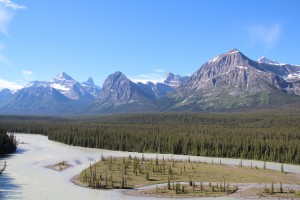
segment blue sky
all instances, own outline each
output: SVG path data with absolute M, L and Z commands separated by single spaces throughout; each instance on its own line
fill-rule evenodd
M 167 72 L 184 75 L 190 75 L 200 68 L 202 64 L 217 55 L 236 48 L 252 59 L 256 60 L 263 55 L 283 63 L 300 64 L 300 11 L 300 1 L 296 0 L 254 0 L 248 1 L 232 0 L 104 0 L 5 0 L 0 0 L 0 89 L 7 87 L 14 89 L 21 87 L 30 81 L 37 80 L 52 80 L 60 71 L 64 71 L 80 82 L 86 81 L 90 77 L 94 78 L 95 83 L 101 86 L 106 77 L 116 71 L 120 71 L 133 80 L 152 80 L 157 81 L 162 80 Z

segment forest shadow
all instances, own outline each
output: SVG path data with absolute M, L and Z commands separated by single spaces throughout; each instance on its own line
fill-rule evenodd
M 7 154 L 1 154 L 0 156 L 0 160 L 5 160 L 10 158 L 16 155 L 16 154 L 20 155 L 18 154 L 22 154 L 26 152 L 27 150 L 28 152 L 28 150 L 21 148 L 17 148 L 15 152 Z
M 22 154 L 28 151 L 28 150 L 21 148 L 17 148 L 15 152 L 15 154 Z
M 19 199 L 21 198 L 17 198 L 18 194 L 21 194 L 20 190 L 21 186 L 14 183 L 15 181 L 16 180 L 10 177 L 9 177 L 5 172 L 0 175 L 0 199 Z

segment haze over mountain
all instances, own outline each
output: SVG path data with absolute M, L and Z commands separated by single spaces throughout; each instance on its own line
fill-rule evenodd
M 102 91 L 99 86 L 95 85 L 93 79 L 89 77 L 86 82 L 80 83 L 64 72 L 60 72 L 52 81 L 33 81 L 29 83 L 23 88 L 17 91 L 12 91 L 8 89 L 4 89 L 0 91 L 0 113 L 27 114 L 61 114 L 84 113 L 90 112 L 95 113 L 125 112 L 148 111 L 156 110 L 155 102 L 154 100 L 171 92 L 187 78 L 172 74 L 168 73 L 166 77 L 166 83 L 156 83 L 148 82 L 147 84 L 139 83 L 135 83 L 131 81 L 121 72 L 117 72 L 111 75 L 105 80 Z
M 238 109 L 249 109 L 275 105 L 279 106 L 300 101 L 300 67 L 295 65 L 283 64 L 263 57 L 256 61 L 252 60 L 236 49 L 215 57 L 201 66 L 191 77 L 182 76 L 171 73 L 167 74 L 164 82 L 158 83 L 147 82 L 146 84 L 142 83 L 135 83 L 130 80 L 121 72 L 116 72 L 108 76 L 104 82 L 102 88 L 94 84 L 93 79 L 89 78 L 86 82 L 80 83 L 64 72 L 59 73 L 52 81 L 33 81 L 23 88 L 17 91 L 11 91 L 7 89 L 0 90 L 0 113 L 29 114 L 89 114 L 87 113 L 98 114 L 136 112 L 171 111 L 230 111 Z
M 93 102 L 97 95 L 101 91 L 99 87 L 91 84 L 89 85 L 80 83 L 75 80 L 70 76 L 64 72 L 60 72 L 52 81 L 33 81 L 28 84 L 23 88 L 19 90 L 14 93 L 10 92 L 9 98 L 3 99 L 0 104 L 1 108 L 0 109 L 3 113 L 40 114 L 70 113 L 82 112 L 87 106 Z M 3 96 L 4 91 L 8 95 L 8 90 L 0 90 L 0 96 Z

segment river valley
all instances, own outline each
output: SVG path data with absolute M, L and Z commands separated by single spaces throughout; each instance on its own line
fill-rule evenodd
M 92 200 L 97 199 L 117 200 L 121 199 L 128 200 L 141 200 L 143 199 L 154 200 L 171 199 L 169 198 L 163 198 L 139 196 L 133 196 L 125 194 L 123 190 L 96 190 L 77 186 L 71 182 L 72 177 L 78 174 L 92 163 L 100 159 L 102 154 L 106 156 L 120 157 L 137 156 L 141 157 L 142 153 L 113 151 L 107 150 L 86 148 L 70 146 L 48 140 L 46 136 L 25 134 L 15 134 L 20 143 L 15 154 L 0 158 L 1 163 L 6 159 L 7 165 L 6 169 L 0 177 L 0 199 L 50 200 L 63 199 L 79 200 L 84 199 L 88 199 Z M 62 161 L 66 161 L 73 166 L 60 172 L 45 167 Z M 193 160 L 220 163 L 220 158 L 211 158 L 191 156 L 190 159 Z M 300 173 L 300 166 L 284 164 L 284 170 L 287 172 Z M 240 165 L 240 159 L 227 159 L 221 158 L 222 165 L 225 164 Z M 264 162 L 258 161 L 243 160 L 243 165 L 248 166 L 252 165 L 262 167 Z M 268 169 L 281 170 L 281 163 L 271 163 L 267 162 L 266 165 Z M 197 199 L 237 199 L 234 197 L 220 197 L 218 198 L 194 198 Z M 178 155 L 173 155 L 174 159 L 188 159 L 188 156 Z M 143 154 L 147 158 L 155 158 L 158 154 Z M 163 155 L 166 159 L 172 155 L 167 154 L 159 154 L 160 159 Z

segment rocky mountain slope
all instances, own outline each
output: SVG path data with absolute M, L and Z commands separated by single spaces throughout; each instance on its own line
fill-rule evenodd
M 0 114 L 68 114 L 100 114 L 133 112 L 176 111 L 230 111 L 242 109 L 252 109 L 272 106 L 277 107 L 297 103 L 300 107 L 300 66 L 280 63 L 263 57 L 256 61 L 252 60 L 236 49 L 215 57 L 202 65 L 191 77 L 176 75 L 168 73 L 164 81 L 156 83 L 135 83 L 130 80 L 121 72 L 116 72 L 110 75 L 104 82 L 102 88 L 94 84 L 93 79 L 89 78 L 86 82 L 80 83 L 64 72 L 59 73 L 52 81 L 33 81 L 23 88 L 17 91 L 11 91 L 7 89 L 0 90 Z
M 1 113 L 26 114 L 42 114 L 71 113 L 84 112 L 89 105 L 93 104 L 96 97 L 100 91 L 100 88 L 98 86 L 91 84 L 92 80 L 89 78 L 89 84 L 82 84 L 78 82 L 64 72 L 60 72 L 52 81 L 35 81 L 31 82 L 23 88 L 19 90 L 14 93 L 8 90 L 1 90 L 0 95 L 1 101 L 0 105 L 0 109 Z
M 172 93 L 161 99 L 159 103 L 161 109 L 166 110 L 227 110 L 258 107 L 284 102 L 292 97 L 288 93 L 296 95 L 298 94 L 297 86 L 292 82 L 288 82 L 288 78 L 291 74 L 300 73 L 300 68 L 297 66 L 285 65 L 281 65 L 277 63 L 267 63 L 262 61 L 258 62 L 252 60 L 236 49 L 215 57 L 201 66 L 202 67 L 192 75 L 187 82 Z
M 102 113 L 119 112 L 134 111 L 132 112 L 145 111 L 150 111 L 153 109 L 155 110 L 154 102 L 153 100 L 154 96 L 149 92 L 144 90 L 135 83 L 128 79 L 123 73 L 119 72 L 115 72 L 114 74 L 109 75 L 107 79 L 104 81 L 101 93 L 98 97 L 95 104 L 92 109 L 92 112 Z
M 179 75 L 175 75 L 172 73 L 168 73 L 164 82 L 163 83 L 159 83 L 148 82 L 145 84 L 139 82 L 135 83 L 128 79 L 122 72 L 116 72 L 108 76 L 103 85 L 102 90 L 97 100 L 95 105 L 92 107 L 91 112 L 102 113 L 141 112 L 149 112 L 158 111 L 158 107 L 156 104 L 156 100 L 174 91 L 178 86 L 182 85 L 184 81 L 188 79 L 188 77 L 183 77 Z
M 164 81 L 162 82 L 152 83 L 154 82 L 147 82 L 146 84 L 138 82 L 138 86 L 150 95 L 151 95 L 153 99 L 158 99 L 172 92 L 178 87 L 182 85 L 187 81 L 189 77 L 188 76 L 174 75 L 175 74 L 168 72 L 170 73 L 167 73 Z

